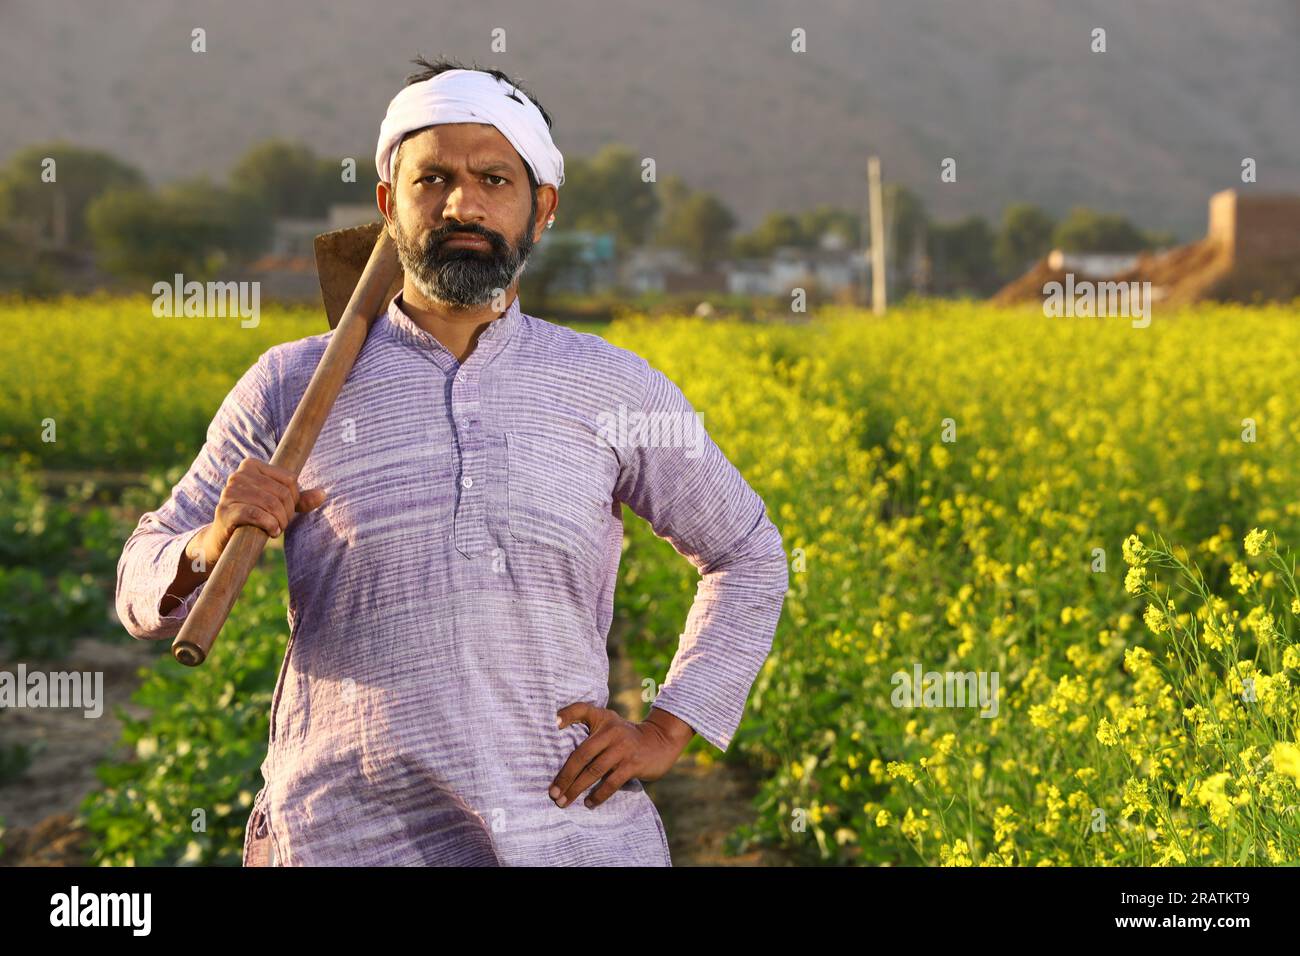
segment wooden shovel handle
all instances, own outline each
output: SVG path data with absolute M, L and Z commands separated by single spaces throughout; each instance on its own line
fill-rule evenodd
M 269 463 L 299 475 L 385 301 L 385 296 L 400 270 L 396 249 L 386 229 L 381 229 L 377 241 L 345 311 Z M 260 528 L 244 524 L 235 529 L 172 644 L 173 657 L 184 666 L 197 666 L 204 662 L 270 536 Z

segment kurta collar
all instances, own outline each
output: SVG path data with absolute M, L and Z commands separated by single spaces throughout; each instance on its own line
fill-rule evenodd
M 455 366 L 457 362 L 455 355 L 433 335 L 417 325 L 402 307 L 402 293 L 398 292 L 390 303 L 386 314 L 391 333 L 398 342 L 425 352 L 444 369 Z M 517 294 L 505 312 L 489 324 L 480 335 L 473 351 L 466 361 L 470 361 L 481 352 L 494 354 L 503 348 L 522 322 L 522 315 Z

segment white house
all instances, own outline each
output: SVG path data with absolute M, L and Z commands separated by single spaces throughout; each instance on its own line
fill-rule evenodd
M 1107 279 L 1134 268 L 1138 262 L 1138 253 L 1068 253 L 1055 248 L 1048 254 L 1048 267 L 1055 271 L 1075 273 L 1089 276 L 1099 279 Z
M 865 259 L 861 253 L 846 249 L 780 247 L 772 258 L 770 269 L 770 282 L 771 294 L 785 294 L 794 288 L 814 284 L 824 292 L 835 293 L 855 288 L 862 280 L 862 274 L 866 268 Z
M 632 249 L 621 266 L 619 280 L 624 287 L 638 293 L 667 291 L 669 274 L 686 274 L 694 271 L 685 254 L 677 249 L 650 247 Z

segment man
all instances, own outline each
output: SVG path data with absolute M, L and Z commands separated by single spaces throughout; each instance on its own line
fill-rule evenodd
M 133 637 L 173 638 L 235 526 L 251 524 L 283 537 L 289 588 L 290 641 L 273 696 L 268 755 L 246 834 L 245 865 L 672 865 L 662 823 L 642 784 L 666 774 L 695 732 L 725 751 L 740 720 L 749 689 L 771 646 L 788 581 L 783 541 L 760 500 L 707 434 L 679 388 L 631 351 L 521 313 L 516 287 L 530 249 L 553 219 L 564 169 L 542 108 L 503 73 L 416 60 L 423 68 L 391 102 L 379 136 L 377 201 L 406 271 L 403 288 L 374 326 L 298 480 L 268 462 L 329 340 L 330 332 L 271 348 L 245 373 L 219 409 L 199 457 L 160 510 L 143 515 L 119 562 L 117 611 Z M 631 722 L 608 709 L 607 640 L 622 542 L 621 503 L 648 521 L 703 573 L 675 658 L 644 722 Z M 645 427 L 689 422 L 690 440 L 665 440 Z

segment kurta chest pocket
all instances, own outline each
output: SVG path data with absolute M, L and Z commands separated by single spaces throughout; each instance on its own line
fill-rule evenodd
M 507 484 L 509 530 L 514 539 L 552 547 L 580 556 L 594 555 L 604 544 L 604 536 L 612 520 L 612 492 L 616 474 L 610 449 L 599 444 L 595 436 L 546 434 L 514 431 L 506 433 Z

